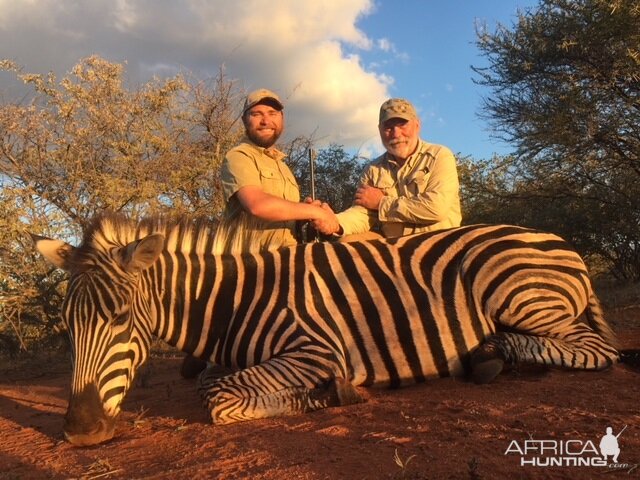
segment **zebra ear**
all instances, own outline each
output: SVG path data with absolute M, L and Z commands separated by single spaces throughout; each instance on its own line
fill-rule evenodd
M 73 246 L 61 240 L 55 240 L 33 234 L 30 234 L 36 248 L 45 258 L 47 260 L 55 266 L 69 272 L 70 264 L 69 260 L 75 249 Z
M 130 272 L 138 272 L 149 268 L 157 259 L 164 247 L 165 236 L 161 234 L 152 234 L 144 238 L 130 243 L 122 249 L 122 263 L 125 269 Z

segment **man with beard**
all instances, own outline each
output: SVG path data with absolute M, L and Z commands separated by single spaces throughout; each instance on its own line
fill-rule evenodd
M 297 220 L 309 220 L 326 230 L 338 230 L 337 220 L 330 209 L 322 208 L 320 202 L 300 203 L 299 187 L 291 171 L 284 161 L 286 155 L 273 146 L 283 132 L 284 118 L 284 107 L 277 94 L 266 89 L 260 89 L 250 93 L 245 100 L 242 117 L 246 135 L 239 144 L 227 153 L 221 167 L 221 178 L 226 204 L 223 220 L 217 230 L 218 253 L 233 253 L 243 251 L 255 252 L 275 249 L 296 244 L 295 229 Z
M 380 108 L 378 128 L 386 153 L 374 160 L 365 170 L 356 193 L 353 206 L 337 215 L 339 226 L 333 230 L 335 223 L 315 221 L 314 225 L 322 234 L 350 235 L 379 230 L 385 238 L 390 238 L 459 226 L 461 222 L 461 212 L 459 196 L 459 185 L 455 157 L 447 147 L 425 142 L 419 138 L 420 121 L 413 105 L 405 99 L 393 98 L 384 102 Z

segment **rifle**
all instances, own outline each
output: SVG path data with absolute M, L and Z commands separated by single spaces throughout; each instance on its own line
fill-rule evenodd
M 309 160 L 310 178 L 310 182 L 311 196 L 312 200 L 316 200 L 315 183 L 315 157 L 316 155 L 313 149 L 309 148 L 308 151 Z
M 316 200 L 315 181 L 315 159 L 316 155 L 315 151 L 311 148 L 309 148 L 308 151 L 309 166 L 310 176 L 310 191 L 311 199 L 315 201 Z M 307 222 L 305 231 L 306 242 L 319 242 L 318 232 L 313 228 L 309 222 Z

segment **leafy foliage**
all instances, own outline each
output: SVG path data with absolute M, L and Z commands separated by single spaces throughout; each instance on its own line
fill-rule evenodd
M 237 120 L 238 93 L 221 71 L 213 83 L 191 82 L 181 76 L 160 81 L 155 79 L 135 90 L 128 90 L 122 86 L 123 67 L 95 56 L 82 60 L 69 75 L 58 82 L 54 75 L 21 74 L 17 66 L 4 60 L 0 65 L 5 71 L 12 71 L 34 90 L 28 104 L 4 104 L 0 109 L 0 193 L 2 262 L 0 268 L 0 338 L 17 339 L 19 348 L 25 349 L 31 337 L 36 338 L 43 328 L 50 329 L 55 323 L 66 276 L 45 265 L 35 254 L 26 230 L 76 243 L 90 219 L 104 210 L 122 211 L 136 217 L 167 211 L 177 215 L 217 216 L 223 205 L 218 176 L 218 167 L 225 152 L 237 142 L 242 132 Z M 15 341 L 6 349 L 16 349 Z
M 478 83 L 490 87 L 492 94 L 484 101 L 484 115 L 502 137 L 518 146 L 514 156 L 467 165 L 467 198 L 473 190 L 473 202 L 467 204 L 468 219 L 476 217 L 494 220 L 508 217 L 511 221 L 557 232 L 573 242 L 583 254 L 607 260 L 617 278 L 640 280 L 640 179 L 640 0 L 542 0 L 538 8 L 519 15 L 518 23 L 511 29 L 501 26 L 492 34 L 481 28 L 478 33 L 478 46 L 490 63 L 487 68 L 473 68 L 479 76 Z

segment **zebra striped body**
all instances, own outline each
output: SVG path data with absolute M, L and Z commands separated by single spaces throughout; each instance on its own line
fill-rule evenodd
M 226 256 L 212 256 L 212 238 L 207 228 L 155 223 L 139 225 L 108 217 L 100 220 L 78 249 L 57 243 L 38 250 L 71 272 L 70 287 L 62 310 L 74 345 L 74 379 L 67 423 L 83 424 L 72 413 L 93 389 L 108 419 L 114 417 L 136 369 L 145 359 L 151 336 L 159 337 L 198 358 L 240 370 L 222 379 L 203 374 L 199 388 L 215 422 L 222 423 L 304 411 L 359 401 L 354 385 L 401 386 L 436 377 L 463 374 L 470 352 L 484 344 L 493 346 L 504 361 L 536 363 L 586 369 L 601 369 L 617 361 L 617 351 L 610 345 L 614 336 L 602 317 L 583 262 L 560 237 L 512 226 L 473 226 L 383 241 L 308 244 L 267 253 Z M 586 310 L 588 322 L 575 321 Z M 63 253 L 56 261 L 50 251 Z

